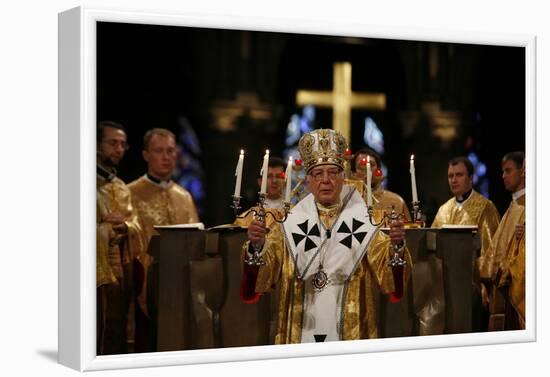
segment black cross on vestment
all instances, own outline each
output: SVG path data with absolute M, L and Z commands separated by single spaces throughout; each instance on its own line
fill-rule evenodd
M 314 334 L 315 343 L 316 342 L 324 342 L 325 339 L 327 335 L 325 334 Z
M 337 232 L 340 233 L 349 235 L 345 237 L 339 242 L 351 250 L 352 242 L 354 237 L 361 244 L 368 232 L 357 232 L 358 229 L 365 224 L 365 223 L 353 218 L 352 223 L 352 229 L 350 230 L 349 226 L 344 222 L 342 222 Z
M 317 247 L 317 244 L 309 237 L 314 236 L 320 237 L 320 233 L 318 225 L 314 224 L 308 232 L 308 219 L 302 223 L 297 225 L 302 232 L 303 233 L 292 233 L 293 240 L 297 248 L 299 243 L 304 239 L 305 239 L 304 251 L 306 252 L 312 249 Z

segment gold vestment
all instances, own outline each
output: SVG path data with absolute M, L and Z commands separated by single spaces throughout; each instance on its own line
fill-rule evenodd
M 392 268 L 389 266 L 391 241 L 385 233 L 378 231 L 369 245 L 366 255 L 362 259 L 347 285 L 344 301 L 344 319 L 342 335 L 342 340 L 348 340 L 374 338 L 378 337 L 376 314 L 376 296 L 375 284 L 386 294 L 394 292 L 395 286 Z M 277 284 L 279 291 L 279 299 L 275 337 L 275 344 L 301 343 L 302 328 L 304 289 L 305 282 L 298 279 L 295 274 L 294 262 L 287 248 L 284 236 L 278 224 L 272 224 L 266 238 L 261 257 L 266 261 L 266 265 L 259 268 L 255 291 L 261 294 L 271 292 Z M 328 230 L 336 218 L 335 211 L 319 209 L 319 215 Z M 409 277 L 412 263 L 407 249 L 404 257 L 407 262 L 404 269 L 403 284 L 405 285 Z M 250 242 L 246 242 L 243 247 L 243 255 L 247 252 Z
M 511 303 L 518 315 L 520 326 L 525 327 L 525 236 L 518 240 L 515 236 L 515 231 L 516 225 L 525 225 L 525 194 L 511 202 L 499 225 L 494 237 L 492 243 L 485 256 L 481 259 L 480 268 L 481 277 L 501 286 L 508 282 L 510 283 L 509 292 L 509 298 Z M 499 270 L 501 270 L 502 274 L 499 281 L 495 281 Z
M 137 216 L 137 212 L 132 205 L 130 191 L 122 180 L 113 175 L 110 180 L 103 176 L 98 174 L 96 180 L 96 285 L 98 289 L 98 307 L 97 350 L 98 354 L 126 353 L 126 342 L 133 342 L 135 332 L 132 300 L 133 294 L 133 274 L 132 263 L 134 258 L 141 253 L 144 248 L 143 235 Z M 112 224 L 103 221 L 105 216 L 113 213 L 120 213 L 124 218 L 127 231 L 123 233 L 118 233 L 113 230 Z
M 495 280 L 498 267 L 504 260 L 510 251 L 510 247 L 514 238 L 516 225 L 525 224 L 525 194 L 519 198 L 511 202 L 507 210 L 499 224 L 490 246 L 480 260 L 480 273 L 482 278 Z
M 124 274 L 122 266 L 131 264 L 134 257 L 138 256 L 144 248 L 141 230 L 136 211 L 132 204 L 130 191 L 123 181 L 115 176 L 110 182 L 98 174 L 96 183 L 97 195 L 96 201 L 97 207 L 96 217 L 97 229 L 96 235 L 97 247 L 97 268 L 96 281 L 97 287 L 106 284 L 121 282 Z M 112 228 L 111 224 L 102 221 L 106 214 L 117 212 L 124 216 L 127 229 L 127 235 L 117 235 Z
M 450 199 L 440 207 L 432 224 L 432 228 L 438 228 L 446 224 L 459 225 L 476 225 L 481 239 L 481 249 L 480 256 L 483 257 L 486 253 L 491 244 L 491 242 L 499 224 L 500 216 L 496 208 L 493 203 L 474 190 L 473 189 L 470 195 L 459 207 L 454 197 Z
M 144 234 L 145 245 L 148 246 L 153 235 L 158 234 L 153 227 L 156 225 L 168 225 L 194 223 L 199 221 L 196 207 L 190 193 L 185 189 L 179 185 L 171 181 L 164 185 L 154 183 L 145 176 L 143 176 L 127 185 L 132 194 L 132 199 L 134 206 L 137 210 L 139 218 Z M 147 246 L 137 258 L 143 267 L 144 271 L 144 278 L 143 285 L 138 293 L 138 302 L 144 313 L 148 313 L 146 302 L 147 272 L 149 267 L 152 262 L 152 257 L 147 253 Z
M 508 255 L 501 264 L 502 275 L 500 280 L 498 283 L 500 287 L 509 283 L 509 287 L 508 291 L 510 303 L 518 315 L 519 329 L 525 329 L 525 236 L 523 235 L 519 240 L 514 237 L 511 244 Z
M 485 255 L 497 228 L 500 216 L 493 203 L 472 189 L 470 196 L 460 205 L 454 196 L 440 207 L 432 224 L 432 228 L 438 228 L 444 225 L 477 225 L 481 241 L 481 256 Z M 445 300 L 443 291 L 442 270 L 441 261 L 434 257 L 428 261 L 433 264 L 431 270 L 433 274 L 431 278 L 431 297 L 424 303 L 418 303 L 419 310 L 420 334 L 441 334 L 444 329 Z M 474 290 L 483 303 L 487 303 L 487 294 L 485 287 L 481 285 L 479 275 L 479 258 L 477 258 L 473 267 L 473 278 Z

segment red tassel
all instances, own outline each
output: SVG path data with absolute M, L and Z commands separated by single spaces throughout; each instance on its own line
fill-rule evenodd
M 245 265 L 241 282 L 240 287 L 240 297 L 243 302 L 247 304 L 254 304 L 258 302 L 261 295 L 255 291 L 256 282 L 259 269 L 259 267 L 255 266 L 251 266 Z
M 390 302 L 395 303 L 399 302 L 402 299 L 404 290 L 403 283 L 403 277 L 404 267 L 402 266 L 394 266 L 396 267 L 392 267 L 392 274 L 393 274 L 395 290 L 390 294 L 390 299 L 389 297 Z

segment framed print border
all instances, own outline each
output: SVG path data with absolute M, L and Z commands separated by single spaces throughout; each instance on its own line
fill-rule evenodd
M 527 228 L 528 247 L 526 258 L 526 304 L 527 308 L 526 330 L 488 333 L 378 339 L 303 345 L 286 345 L 164 352 L 107 356 L 96 356 L 95 332 L 96 299 L 95 276 L 95 182 L 96 75 L 96 23 L 100 21 L 250 30 L 354 36 L 361 37 L 516 46 L 525 48 L 526 116 L 527 205 L 526 209 L 528 222 L 535 225 L 535 176 L 535 172 L 536 102 L 535 94 L 536 86 L 536 37 L 528 35 L 512 35 L 461 31 L 457 32 L 423 29 L 402 29 L 375 27 L 364 24 L 325 23 L 321 26 L 313 20 L 290 21 L 283 19 L 259 18 L 252 19 L 218 14 L 163 14 L 79 7 L 59 14 L 59 167 L 59 363 L 81 371 L 126 368 L 281 358 L 385 351 L 534 341 L 536 333 L 535 303 L 536 291 L 535 282 L 536 250 L 534 225 Z

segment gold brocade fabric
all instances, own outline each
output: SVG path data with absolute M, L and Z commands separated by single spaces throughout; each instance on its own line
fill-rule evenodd
M 109 259 L 109 251 L 110 247 L 108 241 L 111 236 L 110 233 L 114 238 L 114 233 L 111 228 L 111 225 L 107 223 L 97 224 L 96 237 L 96 286 L 99 287 L 107 284 L 116 283 L 117 279 L 111 266 Z M 120 271 L 120 267 L 116 269 Z
M 510 248 L 514 237 L 516 225 L 525 223 L 525 194 L 517 200 L 511 202 L 497 229 L 492 242 L 489 248 L 480 260 L 480 273 L 482 278 L 495 280 L 497 271 L 499 266 L 510 253 Z
M 133 297 L 133 276 L 125 276 L 125 274 L 132 275 L 132 263 L 134 258 L 142 253 L 145 248 L 142 230 L 138 220 L 137 213 L 131 202 L 131 193 L 123 181 L 116 177 L 109 181 L 97 174 L 96 183 L 96 283 L 98 288 L 103 285 L 116 284 L 120 286 L 124 299 Z M 126 342 L 134 342 L 135 325 L 133 305 L 131 300 L 129 306 L 125 308 L 119 303 L 106 302 L 102 305 L 103 311 L 101 321 L 105 327 L 100 330 L 97 341 L 101 344 L 100 351 L 107 344 L 113 341 L 112 336 L 116 331 L 112 326 L 126 325 Z M 124 217 L 127 230 L 126 234 L 117 234 L 113 229 L 111 224 L 103 221 L 105 215 L 119 212 Z M 127 320 L 122 320 L 114 324 L 106 321 L 112 316 L 126 316 Z M 102 296 L 97 299 L 107 299 Z M 119 313 L 120 309 L 125 313 Z
M 121 282 L 123 277 L 123 265 L 129 265 L 136 256 L 143 252 L 144 246 L 140 225 L 137 217 L 137 213 L 132 205 L 130 191 L 123 181 L 115 177 L 110 183 L 98 174 L 96 182 L 97 226 L 96 233 L 97 249 L 96 283 L 98 287 L 104 284 L 112 283 L 116 281 Z M 117 212 L 124 216 L 126 225 L 128 230 L 127 235 L 116 235 L 110 224 L 102 221 L 106 214 Z
M 378 337 L 376 317 L 375 284 L 385 293 L 390 293 L 394 291 L 394 283 L 392 270 L 389 265 L 390 255 L 390 238 L 382 232 L 378 232 L 369 245 L 368 250 L 349 282 L 345 291 L 343 315 L 344 320 L 343 327 L 342 340 L 365 339 Z M 281 227 L 272 223 L 262 253 L 266 265 L 260 268 L 256 284 L 256 292 L 265 293 L 272 291 L 277 284 L 279 288 L 279 299 L 275 340 L 276 344 L 301 343 L 304 291 L 305 282 L 298 279 L 295 274 L 294 263 L 286 246 Z M 337 208 L 319 208 L 320 216 L 326 227 L 330 227 L 336 218 Z M 409 277 L 412 263 L 407 249 L 405 252 L 406 265 L 403 280 L 405 285 Z M 248 241 L 243 245 L 243 256 L 248 249 Z
M 344 182 L 344 184 L 349 186 L 355 188 L 360 195 L 364 197 L 364 192 L 366 186 L 361 179 L 353 178 L 346 178 Z
M 499 224 L 500 218 L 498 211 L 492 202 L 473 190 L 469 198 L 464 201 L 461 207 L 457 205 L 456 199 L 454 197 L 450 199 L 440 207 L 432 224 L 432 228 L 437 228 L 446 224 L 459 225 L 477 225 L 481 241 L 481 258 L 485 255 L 490 245 Z
M 143 176 L 127 185 L 131 192 L 133 204 L 137 211 L 139 216 L 139 220 L 143 230 L 145 243 L 148 247 L 149 242 L 153 235 L 157 234 L 154 228 L 155 225 L 168 225 L 194 223 L 199 221 L 197 210 L 190 193 L 182 187 L 174 182 L 169 182 L 165 187 L 152 182 L 144 176 Z M 144 313 L 148 314 L 146 302 L 146 293 L 147 271 L 152 262 L 151 257 L 147 252 L 147 246 L 140 255 L 136 255 L 138 260 L 144 268 L 145 278 L 141 290 L 138 294 L 138 301 Z
M 525 237 L 524 235 L 518 240 L 514 236 L 510 246 L 509 254 L 501 264 L 502 274 L 501 278 L 498 285 L 501 286 L 510 283 L 509 291 L 509 298 L 512 306 L 518 315 L 520 329 L 525 329 Z
M 509 293 L 509 298 L 511 303 L 518 315 L 519 323 L 521 328 L 525 328 L 525 235 L 518 241 L 515 236 L 515 231 L 516 225 L 525 224 L 525 195 L 511 202 L 499 225 L 490 248 L 480 262 L 481 270 L 481 277 L 495 281 L 500 268 L 502 274 L 499 282 L 494 282 L 503 286 L 506 282 L 510 282 Z
M 432 228 L 437 228 L 446 225 L 476 225 L 481 239 L 481 256 L 485 255 L 497 228 L 500 218 L 499 214 L 493 203 L 474 190 L 473 189 L 470 195 L 459 207 L 454 196 L 440 207 L 432 224 Z M 425 268 L 431 271 L 431 275 L 422 276 L 416 275 L 417 279 L 431 278 L 431 282 L 419 281 L 414 283 L 420 285 L 431 284 L 431 291 L 424 301 L 415 303 L 420 326 L 419 333 L 424 334 L 441 334 L 445 327 L 444 319 L 445 305 L 442 265 L 440 259 L 434 258 L 426 262 L 431 265 Z M 479 271 L 479 258 L 476 258 L 473 268 L 474 274 L 472 283 L 482 302 L 487 302 L 487 292 L 480 282 Z

